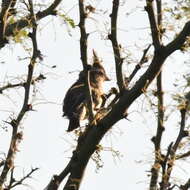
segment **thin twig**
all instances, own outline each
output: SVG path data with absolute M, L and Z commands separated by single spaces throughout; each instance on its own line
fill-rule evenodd
M 19 185 L 22 185 L 25 180 L 31 177 L 32 174 L 40 168 L 32 168 L 30 172 L 25 176 L 19 180 L 18 181 L 13 178 L 15 181 L 13 182 L 14 184 L 10 186 L 9 190 L 10 189 L 11 189 Z
M 178 137 L 176 139 L 175 143 L 172 145 L 170 153 L 170 158 L 167 159 L 167 168 L 164 173 L 162 177 L 161 187 L 160 190 L 165 190 L 165 189 L 169 184 L 170 177 L 173 169 L 174 164 L 176 157 L 176 152 L 178 148 L 180 143 L 183 138 L 188 136 L 188 133 L 184 130 L 185 128 L 185 124 L 186 116 L 187 106 L 186 106 L 180 110 L 181 116 L 180 131 L 179 129 Z
M 137 73 L 144 63 L 147 62 L 147 53 L 151 46 L 151 44 L 149 45 L 148 46 L 146 49 L 144 49 L 142 57 L 139 62 L 136 66 L 135 68 L 127 80 L 128 83 L 130 83 L 133 78 Z
M 14 84 L 8 83 L 7 85 L 0 87 L 0 94 L 2 94 L 4 90 L 7 90 L 12 88 L 21 87 L 25 87 L 26 83 L 27 82 L 22 82 Z M 38 75 L 40 76 L 34 78 L 33 80 L 32 78 L 31 84 L 35 84 L 34 83 L 39 81 L 42 80 L 46 79 L 46 77 L 42 74 Z

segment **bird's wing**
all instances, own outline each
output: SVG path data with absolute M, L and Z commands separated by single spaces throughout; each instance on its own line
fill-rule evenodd
M 85 100 L 85 91 L 84 84 L 81 84 L 75 83 L 68 91 L 66 94 L 66 95 L 64 99 L 63 105 L 63 109 L 64 115 L 68 116 L 73 115 L 73 114 L 78 112 L 79 110 L 79 109 L 84 102 Z

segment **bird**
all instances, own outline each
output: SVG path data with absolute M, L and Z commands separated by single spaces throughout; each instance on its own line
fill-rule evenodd
M 67 131 L 68 132 L 70 132 L 79 127 L 80 127 L 80 121 L 87 119 L 88 119 L 89 112 L 87 108 L 87 98 L 86 87 L 87 73 L 83 69 L 79 74 L 77 81 L 73 84 L 71 86 L 66 93 L 66 94 L 63 101 L 63 116 L 66 116 L 69 120 L 69 125 Z M 92 107 L 94 112 L 96 112 L 100 109 L 102 104 L 103 104 L 104 98 L 103 83 L 110 80 L 106 73 L 106 72 L 101 62 L 98 57 L 96 52 L 93 49 L 93 64 L 88 66 L 89 76 L 89 83 L 91 91 L 92 99 Z

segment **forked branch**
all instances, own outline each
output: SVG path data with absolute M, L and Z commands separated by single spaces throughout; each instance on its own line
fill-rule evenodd
M 31 41 L 32 39 L 33 49 L 33 54 L 30 62 L 28 68 L 28 72 L 27 79 L 26 83 L 24 87 L 25 90 L 24 97 L 23 105 L 16 119 L 11 119 L 13 120 L 9 123 L 12 127 L 12 133 L 11 140 L 5 163 L 0 176 L 0 189 L 4 189 L 7 177 L 7 176 L 10 171 L 14 166 L 14 161 L 16 153 L 18 149 L 18 144 L 22 139 L 22 132 L 19 132 L 19 127 L 20 123 L 24 116 L 26 112 L 30 110 L 31 108 L 30 104 L 29 106 L 29 101 L 30 89 L 33 75 L 35 63 L 37 58 L 40 58 L 41 60 L 41 55 L 39 50 L 38 49 L 37 45 L 36 34 L 37 26 L 32 7 L 32 1 L 30 1 L 31 10 L 32 22 L 33 24 L 32 33 L 30 33 Z
M 135 68 L 129 77 L 127 82 L 130 83 L 133 78 L 141 68 L 144 63 L 148 61 L 147 56 L 148 50 L 150 49 L 151 45 L 147 45 L 149 46 L 145 49 L 144 49 L 142 57 L 139 62 L 136 66 Z
M 3 41 L 0 41 L 0 48 L 4 47 L 7 42 L 6 37 L 13 36 L 17 30 L 18 31 L 19 31 L 24 28 L 30 25 L 32 20 L 31 19 L 30 15 L 28 15 L 15 22 L 10 24 L 8 23 L 5 24 L 3 21 L 4 25 L 0 27 L 0 32 L 4 34 L 3 37 Z M 35 15 L 36 21 L 40 20 L 50 15 L 56 15 L 56 10 L 55 10 L 59 4 L 60 4 L 62 0 L 54 0 L 49 7 L 42 11 L 37 12 Z M 11 0 L 13 1 L 15 0 Z M 6 0 L 5 2 L 7 2 Z M 0 36 L 2 36 L 1 34 Z M 2 40 L 1 38 L 0 40 Z

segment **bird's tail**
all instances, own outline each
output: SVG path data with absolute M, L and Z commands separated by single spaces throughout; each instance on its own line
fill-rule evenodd
M 69 120 L 69 125 L 67 131 L 68 132 L 72 131 L 77 128 L 78 128 L 80 124 L 78 119 L 74 118 L 73 118 Z

